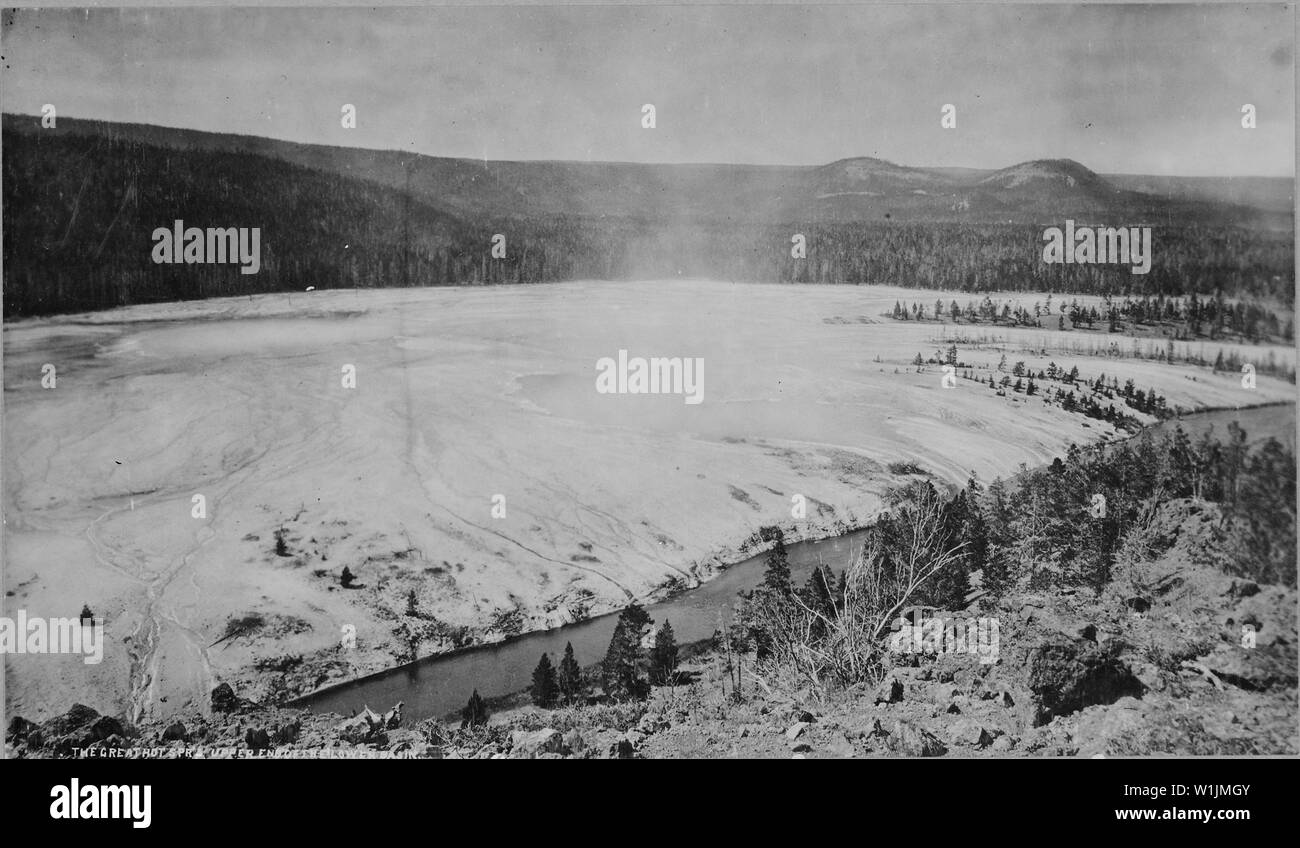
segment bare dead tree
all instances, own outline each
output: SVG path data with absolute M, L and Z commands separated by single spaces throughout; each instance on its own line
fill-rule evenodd
M 799 593 L 785 594 L 763 589 L 755 590 L 745 603 L 742 617 L 761 629 L 768 639 L 769 664 L 793 673 L 796 679 L 821 695 L 828 680 L 850 683 L 875 677 L 887 664 L 883 639 L 891 623 L 933 576 L 959 563 L 965 543 L 950 545 L 946 543 L 943 500 L 932 487 L 913 490 L 909 501 L 899 503 L 895 523 L 906 534 L 885 550 L 883 539 L 874 536 L 849 565 L 844 579 L 844 601 L 828 611 L 811 607 Z

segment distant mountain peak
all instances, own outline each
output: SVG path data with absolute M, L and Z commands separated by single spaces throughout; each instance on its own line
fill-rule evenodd
M 1062 183 L 1069 189 L 1114 192 L 1114 188 L 1102 177 L 1077 161 L 1070 159 L 1039 159 L 1025 162 L 1001 169 L 979 180 L 978 185 L 994 188 L 1009 189 L 1031 186 L 1045 182 Z
M 413 153 L 304 143 L 148 125 L 61 118 L 58 129 L 41 129 L 39 117 L 3 114 L 7 158 L 25 139 L 88 138 L 183 151 L 197 163 L 208 154 L 236 153 L 357 180 L 410 197 L 462 222 L 478 222 L 524 215 L 666 220 L 825 221 L 850 222 L 885 221 L 1046 222 L 1081 216 L 1168 218 L 1173 214 L 1199 220 L 1246 220 L 1291 232 L 1293 181 L 1273 183 L 1137 177 L 1102 177 L 1077 161 L 1063 158 L 1034 159 L 995 171 L 967 168 L 910 167 L 873 156 L 847 157 L 824 165 L 667 164 L 563 161 L 508 161 L 439 157 Z M 1252 207 L 1256 196 L 1267 190 L 1273 207 L 1260 218 Z M 1230 208 L 1219 199 L 1226 196 L 1238 207 Z
M 858 168 L 873 170 L 882 170 L 903 169 L 904 167 L 890 161 L 875 157 L 863 156 L 849 157 L 833 161 L 823 166 L 825 168 L 837 168 L 841 169 Z
M 866 188 L 886 189 L 891 188 L 932 186 L 948 182 L 944 178 L 924 169 L 902 166 L 882 159 L 871 157 L 853 157 L 839 160 L 817 168 L 819 188 L 824 191 L 849 191 Z

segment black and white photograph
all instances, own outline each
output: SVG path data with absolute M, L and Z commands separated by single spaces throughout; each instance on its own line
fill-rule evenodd
M 0 12 L 3 267 L 2 558 L 3 748 L 6 760 L 354 759 L 1001 760 L 1296 757 L 1297 711 L 1295 222 L 1296 12 L 1294 4 L 900 3 L 33 7 Z M 53 793 L 49 818 L 108 816 L 91 786 Z M 1132 789 L 1110 806 L 1139 808 L 1161 792 Z M 1234 783 L 1181 793 L 1238 795 Z

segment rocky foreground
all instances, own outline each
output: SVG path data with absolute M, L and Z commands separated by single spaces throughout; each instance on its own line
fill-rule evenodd
M 1218 755 L 1297 754 L 1297 681 L 1296 590 L 1261 584 L 1220 571 L 1212 506 L 1183 501 L 1165 505 L 1152 527 L 1174 542 L 1154 561 L 1125 561 L 1103 593 L 1015 591 L 996 601 L 977 599 L 963 615 L 998 618 L 1001 634 L 998 661 L 982 665 L 974 654 L 900 654 L 881 682 L 827 693 L 762 676 L 746 661 L 738 696 L 721 654 L 705 652 L 681 667 L 683 684 L 656 688 L 645 703 L 599 704 L 544 710 L 531 707 L 496 712 L 483 726 L 465 729 L 434 720 L 404 724 L 400 707 L 348 717 L 286 709 L 242 699 L 227 683 L 214 689 L 208 707 L 135 728 L 80 704 L 40 725 L 14 717 L 5 736 L 8 754 L 20 757 L 143 756 L 184 757 L 311 756 L 462 758 L 736 757 Z

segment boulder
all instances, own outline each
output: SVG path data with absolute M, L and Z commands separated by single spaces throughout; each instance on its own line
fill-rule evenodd
M 399 728 L 386 733 L 388 740 L 388 750 L 394 753 L 412 753 L 421 754 L 426 750 L 427 746 L 424 735 L 418 731 Z
M 811 726 L 808 722 L 801 721 L 795 723 L 785 731 L 785 735 L 788 740 L 793 741 L 797 739 Z
M 1122 647 L 1115 643 L 1101 645 L 1085 640 L 1072 640 L 1062 634 L 1050 633 L 1030 651 L 1028 666 L 1028 685 L 1035 699 L 1033 721 L 1035 726 L 1044 724 L 1056 716 L 1070 714 L 1090 705 L 1111 703 L 1127 695 L 1141 695 L 1144 689 L 1141 683 L 1117 657 Z
M 1149 611 L 1151 604 L 1148 599 L 1137 596 L 1133 596 L 1124 599 L 1124 605 L 1130 610 L 1135 613 L 1143 614 Z
M 125 736 L 125 731 L 122 724 L 118 719 L 105 715 L 98 718 L 90 725 L 91 737 L 97 741 L 105 740 L 112 736 Z
M 262 728 L 249 728 L 245 734 L 245 742 L 248 747 L 255 751 L 265 750 L 270 748 L 270 737 L 266 730 Z
M 904 687 L 902 682 L 895 674 L 890 673 L 875 690 L 874 704 L 889 704 L 901 702 L 904 697 Z
M 1288 650 L 1278 646 L 1258 647 L 1254 649 L 1241 648 L 1235 645 L 1219 644 L 1211 654 L 1200 661 L 1225 683 L 1250 691 L 1263 691 L 1271 689 L 1292 689 L 1297 685 L 1296 654 L 1294 647 Z
M 239 709 L 240 701 L 230 684 L 223 682 L 212 690 L 210 698 L 211 707 L 214 712 L 225 713 L 233 712 Z
M 1077 746 L 1079 755 L 1089 757 L 1111 753 L 1134 753 L 1126 748 L 1125 740 L 1133 740 L 1140 736 L 1150 723 L 1147 704 L 1137 699 L 1127 696 L 1110 705 L 1092 707 L 1079 713 L 1073 736 L 1073 742 Z M 1112 751 L 1111 744 L 1121 742 L 1120 748 Z
M 365 744 L 377 742 L 385 729 L 384 719 L 372 711 L 368 707 L 364 707 L 362 712 L 340 723 L 336 728 L 339 738 L 353 744 Z
M 949 682 L 945 683 L 941 683 L 931 686 L 929 690 L 929 699 L 936 703 L 945 704 L 951 700 L 957 693 L 958 687 Z
M 272 735 L 273 742 L 278 745 L 286 745 L 297 741 L 301 731 L 301 724 L 299 720 L 295 719 L 287 723 L 278 726 Z
M 1233 598 L 1244 598 L 1254 596 L 1260 592 L 1260 587 L 1255 581 L 1246 579 L 1232 579 L 1224 593 L 1227 596 Z
M 169 742 L 174 741 L 187 742 L 188 738 L 187 731 L 184 724 L 178 720 L 169 725 L 163 732 L 161 737 L 162 741 Z
M 40 726 L 46 737 L 51 739 L 66 736 L 76 731 L 88 728 L 100 716 L 97 711 L 87 706 L 80 704 L 74 704 L 65 714 L 52 718 Z
M 939 739 L 929 732 L 906 721 L 899 720 L 894 726 L 889 738 L 889 749 L 900 756 L 915 757 L 938 757 L 947 753 L 947 749 Z
M 5 741 L 12 743 L 16 743 L 25 740 L 31 731 L 37 728 L 37 724 L 19 716 L 15 716 L 11 721 L 6 732 Z
M 511 734 L 511 757 L 518 759 L 533 759 L 544 753 L 559 754 L 564 753 L 564 743 L 562 734 L 554 728 L 547 728 L 537 731 L 516 731 Z
M 564 734 L 563 739 L 563 748 L 573 754 L 581 754 L 587 747 L 586 741 L 578 730 L 574 729 Z
M 1137 658 L 1126 660 L 1127 665 L 1145 689 L 1151 691 L 1161 691 L 1167 688 L 1167 684 L 1164 671 L 1154 663 Z
M 991 744 L 994 740 L 994 735 L 975 720 L 968 718 L 962 718 L 952 723 L 948 729 L 949 740 L 956 745 L 964 745 L 979 748 L 983 748 Z

